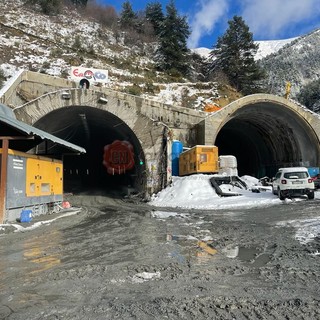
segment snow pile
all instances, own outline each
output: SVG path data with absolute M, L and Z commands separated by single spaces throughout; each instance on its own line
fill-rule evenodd
M 61 215 L 49 220 L 45 220 L 36 222 L 30 225 L 24 226 L 20 224 L 11 223 L 7 224 L 0 224 L 0 231 L 5 231 L 7 227 L 12 227 L 15 229 L 14 232 L 24 232 L 31 231 L 37 228 L 42 226 L 51 224 L 53 222 L 58 219 L 67 217 L 72 216 L 78 214 L 81 210 L 81 208 L 77 208 L 69 212 L 67 212 Z
M 227 192 L 241 194 L 240 196 L 226 197 L 219 197 L 211 185 L 210 180 L 214 175 L 197 174 L 185 177 L 173 177 L 172 184 L 158 193 L 153 195 L 150 204 L 154 206 L 163 207 L 205 209 L 219 209 L 242 208 L 248 208 L 260 206 L 268 206 L 282 203 L 276 196 L 272 194 L 271 188 L 268 190 L 256 193 L 251 191 L 251 188 L 259 184 L 258 179 L 248 176 L 244 176 L 243 179 L 248 186 L 247 190 L 229 184 L 221 185 L 220 187 L 224 193 L 229 193 Z

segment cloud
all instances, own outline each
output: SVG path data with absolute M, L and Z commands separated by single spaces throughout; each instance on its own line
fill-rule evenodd
M 242 6 L 242 16 L 249 27 L 251 32 L 257 37 L 274 38 L 283 34 L 290 29 L 294 30 L 297 25 L 301 23 L 303 24 L 307 23 L 317 15 L 320 16 L 320 11 L 319 0 L 264 0 L 260 1 L 254 0 L 242 0 L 241 4 Z
M 189 38 L 188 45 L 191 48 L 197 48 L 200 38 L 205 35 L 211 34 L 213 30 L 216 23 L 227 13 L 228 7 L 228 0 L 197 0 L 197 6 L 199 9 L 194 15 L 190 24 L 192 32 Z

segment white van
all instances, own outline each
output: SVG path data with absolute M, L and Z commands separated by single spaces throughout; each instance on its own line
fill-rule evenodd
M 314 199 L 314 190 L 315 188 L 314 183 L 308 172 L 307 168 L 303 167 L 291 167 L 287 168 L 280 168 L 273 180 L 272 184 L 272 188 L 273 194 L 278 195 L 279 199 L 283 200 L 287 198 L 295 197 L 305 195 L 310 199 Z

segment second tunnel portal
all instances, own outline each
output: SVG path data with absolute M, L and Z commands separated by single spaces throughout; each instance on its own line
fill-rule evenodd
M 221 126 L 214 143 L 219 147 L 219 155 L 231 154 L 237 157 L 239 175 L 251 175 L 260 178 L 264 176 L 273 177 L 279 167 L 294 166 L 317 166 L 319 162 L 319 139 L 309 123 L 304 119 L 291 109 L 272 102 L 260 101 L 254 103 L 250 103 L 237 109 L 228 116 L 226 121 Z

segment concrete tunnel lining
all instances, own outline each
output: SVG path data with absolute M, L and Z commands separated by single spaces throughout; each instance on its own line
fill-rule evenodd
M 316 166 L 319 162 L 318 156 L 319 152 L 318 148 L 319 142 L 315 133 L 307 122 L 300 116 L 290 109 L 271 102 L 257 102 L 241 107 L 231 114 L 227 121 L 223 124 L 216 137 L 215 143 L 219 148 L 220 155 L 232 154 L 237 157 L 239 175 L 251 175 L 259 178 L 265 176 L 272 177 L 279 167 L 304 165 L 307 166 Z
M 39 119 L 34 125 L 38 128 L 45 130 L 65 140 L 69 141 L 86 149 L 87 154 L 74 156 L 68 155 L 64 155 L 64 192 L 86 192 L 100 190 L 110 193 L 117 194 L 122 194 L 128 191 L 129 186 L 133 188 L 138 192 L 143 190 L 144 181 L 143 180 L 143 165 L 140 164 L 140 160 L 144 162 L 144 155 L 140 144 L 137 138 L 130 128 L 118 117 L 107 111 L 85 106 L 76 106 L 63 108 L 52 111 L 45 116 Z M 103 165 L 103 149 L 105 145 L 111 144 L 114 140 L 127 141 L 133 146 L 135 163 L 134 168 L 122 174 L 108 174 L 106 169 Z M 45 146 L 41 144 L 36 152 L 41 153 Z M 59 153 L 59 149 L 52 149 L 51 153 Z

